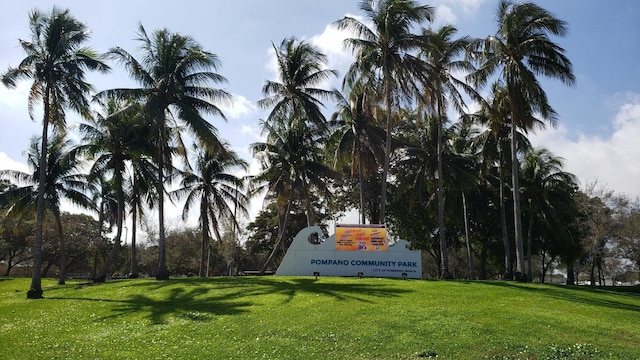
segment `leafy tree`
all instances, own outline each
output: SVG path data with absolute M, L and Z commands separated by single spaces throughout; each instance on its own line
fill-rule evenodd
M 287 230 L 292 207 L 298 202 L 305 205 L 308 226 L 318 223 L 316 211 L 313 203 L 315 199 L 314 194 L 322 194 L 325 199 L 331 198 L 330 186 L 331 179 L 335 177 L 334 173 L 324 162 L 322 157 L 323 151 L 319 144 L 323 143 L 322 131 L 317 129 L 308 127 L 302 121 L 295 121 L 285 128 L 275 127 L 263 122 L 263 127 L 267 133 L 267 141 L 251 144 L 253 155 L 260 161 L 261 171 L 252 180 L 255 192 L 261 191 L 266 192 L 267 199 L 275 201 L 280 215 L 278 227 L 280 231 L 276 246 L 262 268 L 262 273 L 266 269 L 283 239 Z
M 442 271 L 443 278 L 452 278 L 448 268 L 447 244 L 444 219 L 444 191 L 442 166 L 443 146 L 443 128 L 447 120 L 447 110 L 449 103 L 461 114 L 465 106 L 465 103 L 459 89 L 463 89 L 467 94 L 476 95 L 475 90 L 453 75 L 457 72 L 469 72 L 473 70 L 473 66 L 464 56 L 471 40 L 467 37 L 454 38 L 457 31 L 454 26 L 444 26 L 438 30 L 423 30 L 423 43 L 420 50 L 425 59 L 425 65 L 428 76 L 425 86 L 425 93 L 424 100 L 433 113 L 437 124 L 437 178 L 438 226 Z
M 373 82 L 381 82 L 384 87 L 384 105 L 386 113 L 386 127 L 385 158 L 383 163 L 382 182 L 380 205 L 381 209 L 379 223 L 384 224 L 385 220 L 387 178 L 391 153 L 392 121 L 394 112 L 392 108 L 394 106 L 393 97 L 403 91 L 407 93 L 417 88 L 414 79 L 420 77 L 423 69 L 422 62 L 412 54 L 419 48 L 420 42 L 419 37 L 412 32 L 416 26 L 420 26 L 426 21 L 431 21 L 433 14 L 433 8 L 426 5 L 419 5 L 413 0 L 385 0 L 375 1 L 363 0 L 358 4 L 364 15 L 363 21 L 351 16 L 346 16 L 335 23 L 338 29 L 351 31 L 356 37 L 345 39 L 345 46 L 353 51 L 356 57 L 355 61 L 350 67 L 345 79 L 345 83 L 353 83 L 355 79 L 360 77 L 372 79 Z
M 337 170 L 348 164 L 348 170 L 350 178 L 358 177 L 359 202 L 361 223 L 366 223 L 365 188 L 365 182 L 371 177 L 377 175 L 377 167 L 384 157 L 384 150 L 382 146 L 385 138 L 384 130 L 377 126 L 375 121 L 371 98 L 375 96 L 364 85 L 358 84 L 351 91 L 348 99 L 341 94 L 337 105 L 337 109 L 332 116 L 330 123 L 331 134 L 328 141 L 335 149 L 333 157 L 334 161 L 334 168 Z M 370 219 L 374 219 L 372 211 Z
M 66 256 L 60 207 L 63 198 L 69 200 L 74 204 L 87 209 L 93 209 L 94 205 L 85 193 L 87 187 L 85 176 L 79 172 L 82 164 L 78 149 L 70 147 L 70 141 L 58 136 L 44 143 L 48 144 L 47 168 L 43 169 L 39 167 L 41 156 L 37 138 L 32 138 L 30 148 L 27 154 L 27 162 L 33 173 L 26 173 L 14 170 L 0 170 L 0 177 L 7 178 L 21 185 L 3 192 L 10 200 L 12 204 L 8 212 L 19 216 L 26 213 L 31 213 L 35 209 L 39 196 L 39 191 L 43 189 L 46 209 L 50 211 L 54 218 L 57 238 L 60 243 L 60 274 L 58 282 L 64 285 L 66 272 Z M 38 182 L 42 177 L 40 172 L 45 172 L 45 183 L 43 187 Z
M 233 169 L 246 169 L 248 165 L 233 152 L 229 149 L 216 153 L 198 148 L 194 143 L 194 151 L 196 155 L 195 170 L 185 172 L 179 188 L 172 193 L 178 198 L 186 198 L 183 210 L 183 219 L 185 219 L 194 205 L 199 207 L 199 218 L 201 230 L 201 242 L 199 276 L 207 276 L 207 256 L 210 244 L 210 234 L 211 228 L 222 251 L 225 247 L 221 233 L 222 226 L 225 221 L 232 221 L 237 229 L 237 215 L 248 217 L 247 205 L 249 201 L 247 196 L 241 192 L 244 184 L 242 179 L 232 174 Z
M 90 38 L 88 28 L 70 14 L 68 10 L 64 10 L 54 7 L 49 15 L 36 9 L 30 13 L 29 22 L 31 40 L 20 40 L 20 46 L 27 55 L 16 68 L 10 67 L 2 76 L 2 83 L 9 87 L 15 87 L 20 80 L 32 80 L 28 101 L 29 116 L 34 120 L 34 107 L 41 102 L 43 106 L 43 129 L 41 137 L 39 168 L 44 169 L 47 163 L 47 146 L 49 123 L 64 133 L 65 126 L 65 109 L 69 108 L 88 118 L 90 115 L 87 97 L 92 90 L 92 86 L 85 81 L 85 70 L 109 71 L 109 67 L 99 60 L 97 55 L 91 48 L 81 46 Z M 45 172 L 42 171 L 37 183 L 41 187 L 38 192 L 35 239 L 33 252 L 34 258 L 34 269 L 31 286 L 27 294 L 28 298 L 42 298 L 41 275 L 42 224 L 44 219 L 45 203 Z
M 214 103 L 231 101 L 231 96 L 223 90 L 210 87 L 211 84 L 224 83 L 227 79 L 215 72 L 221 64 L 219 58 L 214 54 L 205 50 L 191 37 L 162 29 L 154 31 L 150 38 L 141 24 L 138 31 L 142 61 L 136 59 L 124 49 L 117 47 L 110 50 L 110 55 L 124 65 L 131 75 L 141 86 L 140 88 L 120 89 L 113 89 L 101 92 L 98 96 L 105 97 L 113 96 L 138 101 L 143 104 L 145 115 L 151 123 L 153 133 L 152 138 L 156 146 L 155 160 L 158 166 L 158 174 L 156 186 L 158 196 L 159 230 L 159 257 L 156 278 L 160 280 L 170 278 L 166 263 L 164 213 L 164 195 L 165 171 L 170 164 L 170 157 L 166 154 L 170 147 L 170 129 L 174 130 L 173 137 L 183 128 L 190 130 L 202 145 L 212 149 L 222 148 L 215 128 L 201 114 L 212 114 L 224 118 L 224 114 Z M 183 122 L 172 127 L 167 122 L 167 118 Z
M 564 55 L 564 50 L 550 39 L 549 35 L 565 36 L 567 29 L 566 23 L 544 9 L 530 2 L 516 3 L 506 0 L 500 0 L 496 14 L 498 28 L 497 33 L 475 43 L 473 55 L 481 61 L 480 68 L 468 77 L 474 85 L 484 84 L 492 74 L 499 72 L 507 88 L 511 109 L 511 121 L 512 185 L 514 208 L 514 218 L 516 253 L 516 279 L 527 280 L 524 262 L 524 252 L 522 230 L 519 177 L 516 142 L 516 128 L 531 129 L 531 114 L 538 113 L 544 119 L 554 124 L 558 116 L 549 104 L 546 94 L 536 76 L 541 75 L 558 79 L 571 86 L 575 81 L 571 61 Z
M 265 97 L 258 102 L 259 107 L 272 110 L 265 122 L 272 124 L 285 120 L 291 122 L 295 120 L 305 120 L 320 128 L 326 128 L 326 120 L 321 111 L 322 100 L 332 100 L 336 98 L 336 92 L 323 89 L 316 87 L 336 75 L 336 70 L 326 69 L 327 57 L 311 44 L 305 41 L 299 41 L 294 37 L 283 39 L 279 47 L 273 46 L 276 57 L 279 81 L 267 80 L 261 91 Z
M 527 235 L 527 247 L 528 273 L 532 275 L 532 250 L 535 230 L 544 230 L 538 236 L 542 239 L 546 237 L 551 242 L 571 241 L 569 232 L 568 225 L 574 221 L 576 215 L 574 194 L 577 188 L 577 179 L 574 175 L 563 170 L 563 162 L 561 158 L 555 156 L 546 149 L 542 148 L 527 153 L 523 160 L 521 172 L 524 201 L 529 204 L 527 210 L 529 217 Z
M 84 144 L 79 148 L 94 161 L 90 171 L 90 177 L 106 178 L 111 175 L 116 204 L 116 234 L 113 249 L 102 269 L 94 278 L 94 282 L 104 282 L 109 271 L 120 250 L 122 233 L 124 226 L 126 198 L 124 184 L 127 163 L 137 157 L 152 153 L 152 145 L 149 140 L 151 134 L 142 114 L 142 108 L 114 98 L 109 98 L 102 104 L 102 113 L 97 113 L 95 117 L 79 125 L 79 131 L 83 137 Z

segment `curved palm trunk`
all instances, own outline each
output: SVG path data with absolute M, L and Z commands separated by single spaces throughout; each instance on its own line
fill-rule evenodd
M 520 194 L 519 185 L 519 167 L 517 158 L 516 137 L 516 127 L 514 123 L 512 123 L 511 130 L 511 142 L 512 164 L 512 182 L 513 186 L 512 190 L 513 194 L 514 210 L 515 246 L 516 244 L 516 271 L 515 278 L 519 281 L 526 281 L 527 277 L 524 266 L 524 254 L 523 237 L 521 219 Z
M 529 221 L 527 233 L 527 274 L 530 276 L 527 280 L 531 282 L 533 280 L 532 263 L 532 234 L 534 218 L 533 207 L 529 199 L 529 210 L 530 214 L 529 217 Z M 544 268 L 544 261 L 543 266 Z
M 280 245 L 283 240 L 286 233 L 286 227 L 288 224 L 288 220 L 290 211 L 291 203 L 290 198 L 287 203 L 286 213 L 285 214 L 281 229 L 280 230 L 279 238 L 270 254 L 266 260 L 260 271 L 260 275 L 264 275 L 267 267 L 270 263 L 275 255 Z
M 46 178 L 47 158 L 47 146 L 48 128 L 50 113 L 49 105 L 50 93 L 50 88 L 47 82 L 43 101 L 44 105 L 43 128 L 41 143 L 41 156 L 39 162 L 40 171 L 39 176 L 37 204 L 35 237 L 33 251 L 33 271 L 31 284 L 27 294 L 27 299 L 38 299 L 43 297 L 43 292 L 41 284 L 42 274 L 42 229 L 44 220 L 45 208 L 45 199 L 44 195 Z

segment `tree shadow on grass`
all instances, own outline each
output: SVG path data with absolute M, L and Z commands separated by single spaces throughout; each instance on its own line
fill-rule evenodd
M 238 293 L 231 292 L 222 294 L 218 296 L 212 296 L 208 294 L 212 288 L 197 288 L 174 287 L 170 289 L 155 292 L 146 288 L 142 285 L 139 292 L 122 299 L 114 299 L 78 297 L 47 297 L 47 299 L 58 300 L 67 300 L 114 303 L 111 309 L 111 315 L 105 316 L 101 319 L 115 318 L 143 312 L 150 323 L 155 325 L 166 323 L 170 317 L 178 318 L 189 321 L 200 322 L 210 321 L 216 316 L 233 315 L 245 312 L 245 308 L 252 306 L 251 302 L 238 299 Z
M 152 324 L 164 324 L 172 317 L 185 320 L 202 322 L 211 320 L 216 316 L 241 314 L 256 306 L 256 299 L 262 296 L 282 295 L 284 304 L 292 302 L 298 295 L 309 294 L 322 295 L 342 301 L 357 301 L 375 304 L 377 298 L 382 302 L 389 298 L 396 297 L 411 291 L 398 286 L 385 284 L 376 284 L 355 278 L 351 281 L 317 280 L 313 278 L 233 277 L 221 278 L 195 278 L 173 279 L 165 281 L 147 280 L 121 280 L 104 284 L 79 286 L 74 289 L 79 291 L 78 296 L 68 296 L 47 297 L 47 299 L 104 302 L 110 302 L 114 304 L 111 309 L 112 314 L 103 318 L 115 318 L 143 312 Z M 103 298 L 97 298 L 94 292 L 90 298 L 81 296 L 84 289 L 95 289 L 98 294 L 102 288 L 109 294 Z M 111 295 L 124 292 L 129 295 Z
M 556 285 L 534 286 L 514 282 L 498 281 L 493 282 L 483 282 L 484 284 L 532 292 L 553 298 L 588 305 L 606 307 L 637 312 L 640 312 L 640 306 L 631 303 L 634 302 L 639 303 L 639 297 L 634 294 L 619 292 L 615 292 L 598 289 L 574 286 L 562 286 Z M 630 300 L 628 302 L 612 299 L 611 296 L 614 296 Z

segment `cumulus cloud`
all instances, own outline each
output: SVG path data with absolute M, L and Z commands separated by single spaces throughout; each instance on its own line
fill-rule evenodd
M 640 197 L 640 165 L 638 159 L 638 143 L 637 134 L 640 134 L 640 94 L 626 95 L 626 101 L 619 106 L 616 115 L 610 121 L 614 130 L 609 136 L 589 136 L 582 134 L 575 140 L 570 140 L 569 131 L 566 127 L 561 126 L 556 129 L 550 129 L 534 134 L 531 138 L 533 144 L 537 147 L 546 147 L 556 155 L 564 158 L 566 170 L 576 175 L 580 180 L 582 186 L 597 180 L 598 182 L 615 191 L 635 197 Z
M 231 119 L 237 119 L 245 116 L 249 116 L 253 115 L 257 113 L 257 106 L 252 102 L 243 96 L 234 94 L 233 97 L 233 102 L 230 104 L 225 104 L 220 107 L 223 112 L 225 116 Z
M 0 152 L 0 170 L 17 170 L 23 172 L 29 172 L 28 166 L 24 163 L 13 159 L 8 155 L 4 152 Z

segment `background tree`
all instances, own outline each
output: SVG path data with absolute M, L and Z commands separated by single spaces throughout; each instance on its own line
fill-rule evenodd
M 352 16 L 346 16 L 335 23 L 338 29 L 349 31 L 357 37 L 345 39 L 345 46 L 353 51 L 356 57 L 355 62 L 351 65 L 345 78 L 345 83 L 349 83 L 360 77 L 373 79 L 370 81 L 383 83 L 384 89 L 384 105 L 386 113 L 386 127 L 385 158 L 383 164 L 379 224 L 385 224 L 385 215 L 387 180 L 391 150 L 393 107 L 393 96 L 403 89 L 406 93 L 416 88 L 414 77 L 419 78 L 423 68 L 420 60 L 416 58 L 412 53 L 418 49 L 420 42 L 418 36 L 413 33 L 415 27 L 421 26 L 425 21 L 431 21 L 433 14 L 433 8 L 426 5 L 419 5 L 413 0 L 386 0 L 376 1 L 362 0 L 358 5 L 364 16 L 363 22 Z
M 229 149 L 224 149 L 220 152 L 213 152 L 201 149 L 194 143 L 194 151 L 196 155 L 195 168 L 193 172 L 188 171 L 184 173 L 179 188 L 172 193 L 178 198 L 185 198 L 185 203 L 182 215 L 185 220 L 194 204 L 199 207 L 199 219 L 201 230 L 201 240 L 199 276 L 203 277 L 207 276 L 207 261 L 212 230 L 219 245 L 219 249 L 223 252 L 225 247 L 221 233 L 222 227 L 225 221 L 230 221 L 238 228 L 237 217 L 248 217 L 247 205 L 249 201 L 247 196 L 240 191 L 244 186 L 243 180 L 230 172 L 234 170 L 246 169 L 249 165 Z
M 14 170 L 0 170 L 0 177 L 8 178 L 20 185 L 5 192 L 12 204 L 8 212 L 19 216 L 33 213 L 40 195 L 39 191 L 43 189 L 46 209 L 50 211 L 55 221 L 56 236 L 59 243 L 60 267 L 59 284 L 64 284 L 66 273 L 66 255 L 61 216 L 61 207 L 62 199 L 66 199 L 76 205 L 86 209 L 94 209 L 94 205 L 86 194 L 87 186 L 85 176 L 79 172 L 82 164 L 78 149 L 70 147 L 70 141 L 58 136 L 48 141 L 48 152 L 46 168 L 39 168 L 41 156 L 37 138 L 32 138 L 30 148 L 27 154 L 27 163 L 34 173 L 26 173 Z M 42 177 L 40 172 L 45 172 L 45 183 L 42 187 L 38 182 Z
M 109 67 L 99 60 L 97 55 L 91 48 L 81 46 L 89 39 L 89 31 L 85 25 L 70 15 L 69 11 L 54 7 L 48 15 L 38 10 L 33 10 L 29 17 L 29 26 L 31 33 L 31 40 L 20 40 L 20 46 L 27 55 L 16 68 L 10 67 L 2 76 L 2 83 L 9 87 L 15 87 L 20 80 L 33 80 L 29 93 L 28 106 L 30 117 L 34 120 L 34 108 L 37 103 L 43 103 L 43 113 L 39 168 L 45 169 L 47 161 L 47 141 L 49 136 L 48 127 L 50 123 L 63 133 L 65 128 L 65 109 L 69 108 L 86 117 L 90 117 L 87 97 L 92 90 L 92 86 L 85 81 L 85 70 L 109 71 Z M 33 252 L 34 258 L 34 269 L 31 286 L 27 294 L 28 298 L 42 298 L 41 275 L 42 224 L 44 219 L 45 200 L 44 198 L 45 172 L 41 172 L 37 183 L 41 186 L 38 192 L 35 239 Z
M 231 101 L 231 96 L 223 90 L 213 88 L 210 84 L 225 83 L 227 79 L 215 72 L 221 64 L 219 58 L 214 54 L 205 50 L 191 37 L 162 29 L 154 31 L 149 38 L 143 26 L 139 25 L 138 32 L 142 61 L 138 61 L 130 54 L 121 48 L 117 47 L 110 50 L 110 55 L 124 65 L 131 75 L 141 86 L 140 88 L 106 90 L 97 95 L 104 97 L 113 96 L 138 101 L 143 104 L 145 115 L 151 123 L 156 150 L 155 160 L 158 165 L 158 175 L 157 179 L 159 236 L 158 248 L 159 252 L 158 267 L 156 274 L 157 279 L 168 279 L 169 275 L 166 264 L 164 218 L 164 195 L 165 171 L 172 160 L 166 156 L 170 145 L 168 118 L 182 122 L 173 130 L 178 130 L 183 127 L 191 131 L 202 145 L 212 149 L 222 148 L 215 128 L 201 114 L 213 114 L 225 119 L 224 114 L 214 103 Z
M 566 23 L 532 2 L 516 3 L 506 0 L 500 0 L 496 14 L 498 29 L 496 34 L 476 42 L 473 55 L 481 62 L 480 68 L 468 77 L 474 85 L 484 84 L 498 70 L 507 89 L 511 107 L 511 121 L 512 185 L 514 208 L 514 218 L 516 253 L 516 280 L 526 280 L 527 276 L 524 263 L 524 249 L 523 244 L 519 178 L 519 164 L 517 160 L 516 135 L 516 128 L 530 129 L 532 125 L 529 121 L 536 112 L 553 125 L 557 119 L 557 115 L 550 105 L 545 92 L 535 75 L 540 75 L 561 80 L 571 86 L 575 81 L 570 60 L 564 55 L 564 49 L 552 41 L 548 35 L 564 36 L 567 31 Z

